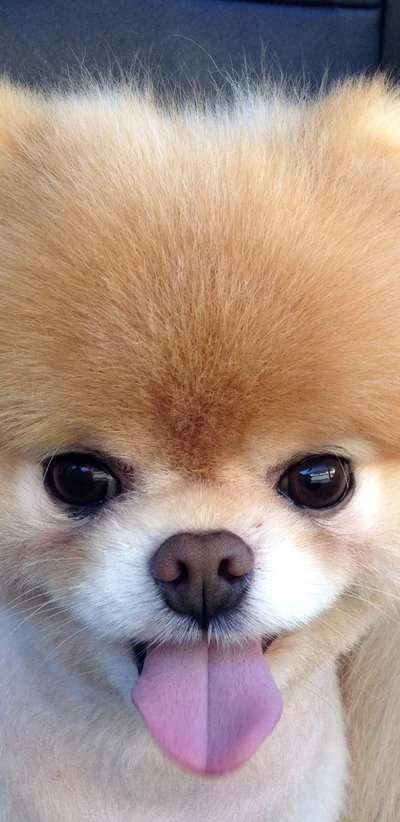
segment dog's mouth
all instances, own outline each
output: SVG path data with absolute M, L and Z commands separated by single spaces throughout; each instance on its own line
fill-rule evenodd
M 137 642 L 133 639 L 130 643 L 130 650 L 133 661 L 137 668 L 139 676 L 140 676 L 143 670 L 149 644 L 148 642 Z M 262 636 L 261 643 L 262 653 L 265 654 L 275 640 L 277 636 Z
M 221 647 L 204 637 L 197 645 L 184 647 L 131 642 L 131 654 L 140 675 L 132 690 L 132 701 L 143 717 L 148 729 L 159 746 L 169 757 L 186 769 L 203 774 L 222 774 L 233 770 L 247 760 L 261 743 L 273 730 L 281 715 L 282 698 L 263 656 L 276 637 L 249 642 L 241 647 Z
M 133 639 L 130 644 L 130 650 L 133 662 L 134 662 L 137 668 L 140 677 L 143 670 L 144 664 L 146 657 L 149 643 L 141 642 L 135 642 Z

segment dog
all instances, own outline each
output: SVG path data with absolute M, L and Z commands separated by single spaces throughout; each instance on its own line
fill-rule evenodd
M 391 822 L 399 819 L 398 734 L 399 721 L 400 443 L 400 95 L 383 79 L 347 81 L 314 98 L 271 88 L 237 90 L 229 103 L 167 102 L 127 84 L 41 94 L 3 81 L 0 89 L 1 209 L 0 256 L 0 449 L 1 713 L 0 820 L 4 822 Z

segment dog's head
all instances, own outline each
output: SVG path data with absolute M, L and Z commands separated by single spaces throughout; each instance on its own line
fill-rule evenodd
M 291 674 L 316 651 L 333 655 L 346 649 L 354 632 L 354 615 L 330 632 L 330 623 L 350 607 L 361 608 L 400 573 L 397 502 L 400 486 L 399 442 L 400 304 L 400 102 L 379 83 L 344 88 L 318 103 L 291 103 L 277 96 L 240 102 L 232 112 L 166 111 L 126 90 L 41 99 L 6 87 L 1 91 L 0 382 L 0 550 L 3 599 L 26 610 L 39 633 L 41 617 L 52 622 L 63 663 L 84 671 L 95 669 L 127 697 L 150 645 L 157 659 L 167 648 L 189 654 L 208 641 L 215 654 L 241 654 L 246 647 L 263 647 L 279 683 L 285 686 L 285 646 Z M 296 658 L 296 637 L 304 637 L 304 626 L 314 626 L 312 637 Z

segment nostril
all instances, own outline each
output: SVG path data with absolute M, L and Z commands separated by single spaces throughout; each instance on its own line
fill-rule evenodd
M 254 567 L 254 559 L 251 551 L 248 549 L 245 551 L 235 552 L 223 558 L 219 563 L 217 573 L 219 578 L 232 583 L 240 581 L 247 581 Z
M 248 575 L 241 569 L 235 569 L 232 563 L 231 558 L 224 558 L 220 563 L 218 569 L 218 576 L 228 582 L 233 583 L 237 581 L 241 580 Z
M 188 569 L 183 561 L 177 561 L 177 575 L 175 579 L 171 581 L 173 584 L 178 585 L 187 579 L 189 575 Z
M 188 578 L 189 574 L 189 571 L 186 563 L 181 560 L 168 556 L 164 556 L 158 557 L 156 554 L 156 558 L 153 560 L 151 568 L 153 575 L 157 582 L 174 586 L 179 584 Z

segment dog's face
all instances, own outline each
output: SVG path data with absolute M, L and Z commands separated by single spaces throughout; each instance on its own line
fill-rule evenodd
M 257 102 L 230 115 L 165 114 L 125 93 L 44 102 L 4 88 L 0 200 L 1 204 L 0 547 L 3 596 L 39 620 L 53 614 L 57 645 L 67 664 L 79 664 L 79 648 L 95 648 L 101 671 L 125 696 L 137 675 L 130 653 L 151 643 L 194 644 L 206 629 L 210 639 L 229 644 L 276 641 L 268 652 L 274 670 L 274 649 L 289 636 L 295 656 L 297 631 L 317 620 L 319 633 L 349 598 L 366 600 L 400 571 L 397 502 L 400 486 L 400 416 L 398 412 L 400 360 L 400 152 L 392 124 L 400 104 L 377 86 L 344 91 L 315 106 Z M 67 640 L 79 630 L 78 650 Z

